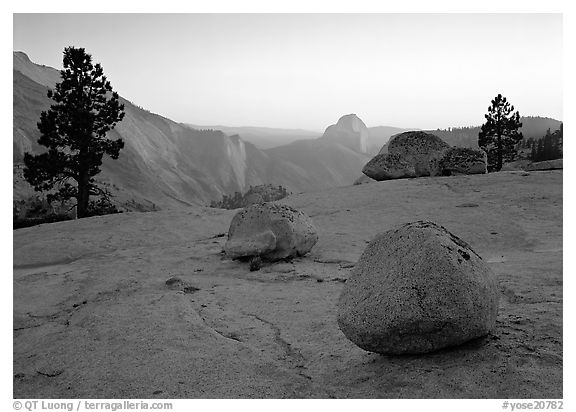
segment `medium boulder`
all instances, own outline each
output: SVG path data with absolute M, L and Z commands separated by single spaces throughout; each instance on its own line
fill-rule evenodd
M 363 168 L 362 173 L 371 178 L 380 181 L 394 179 L 413 177 L 416 177 L 416 173 L 414 165 L 397 154 L 378 154 L 367 163 Z
M 362 349 L 383 354 L 415 354 L 429 352 L 462 343 L 489 333 L 495 326 L 499 299 L 496 279 L 490 268 L 466 243 L 442 227 L 430 222 L 418 221 L 378 235 L 365 249 L 345 285 L 338 303 L 337 321 L 343 334 Z
M 430 163 L 433 159 L 442 157 L 443 153 L 451 147 L 448 144 L 438 137 L 432 134 L 419 131 L 412 131 L 398 134 L 391 138 L 388 144 L 388 153 L 399 155 L 406 161 L 414 165 L 416 176 L 427 176 L 431 175 L 429 167 Z
M 236 214 L 232 219 L 228 234 L 228 239 L 224 247 L 224 254 L 231 259 L 246 258 L 257 256 L 270 261 L 296 256 L 301 256 L 309 252 L 318 239 L 317 231 L 311 219 L 302 212 L 286 205 L 271 203 L 263 203 L 249 206 Z
M 430 168 L 431 175 L 441 175 L 446 176 L 468 174 L 487 174 L 487 154 L 483 150 L 460 147 L 452 147 L 444 153 L 440 159 L 431 159 Z

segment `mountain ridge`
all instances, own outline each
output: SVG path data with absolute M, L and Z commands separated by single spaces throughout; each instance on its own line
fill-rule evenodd
M 157 207 L 179 207 L 192 204 L 206 204 L 212 200 L 218 200 L 223 195 L 245 190 L 250 185 L 268 184 L 281 185 L 296 193 L 352 183 L 356 175 L 349 172 L 350 168 L 361 170 L 366 159 L 350 153 L 340 145 L 330 143 L 309 146 L 322 158 L 322 152 L 327 151 L 344 156 L 345 172 L 341 172 L 337 163 L 328 166 L 327 161 L 323 163 L 325 170 L 317 169 L 313 175 L 308 170 L 315 169 L 314 165 L 304 165 L 299 161 L 262 150 L 238 136 L 228 136 L 220 130 L 197 130 L 141 108 L 121 96 L 120 100 L 125 106 L 126 117 L 108 134 L 111 139 L 122 138 L 125 142 L 125 147 L 121 152 L 119 160 L 103 159 L 102 173 L 96 178 L 106 184 L 119 203 L 125 205 L 135 203 Z M 46 96 L 47 89 L 55 84 L 59 78 L 58 70 L 31 62 L 24 53 L 16 52 L 14 58 L 13 162 L 17 165 L 21 164 L 24 151 L 36 152 L 43 150 L 36 142 L 40 136 L 36 126 L 41 111 L 49 109 L 51 102 Z M 33 195 L 33 191 L 21 178 L 15 179 L 14 196 L 18 198 Z M 313 157 L 308 160 L 315 163 L 317 158 Z

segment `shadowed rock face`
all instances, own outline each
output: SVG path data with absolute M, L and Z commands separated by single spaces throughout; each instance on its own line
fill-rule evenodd
M 438 137 L 432 134 L 418 131 L 412 131 L 399 134 L 393 137 L 388 144 L 388 153 L 400 155 L 401 157 L 414 165 L 417 176 L 427 176 L 431 175 L 429 166 L 431 161 L 435 158 L 440 158 L 450 147 L 448 144 Z
M 415 167 L 409 162 L 397 154 L 379 154 L 371 159 L 363 168 L 362 173 L 369 177 L 378 181 L 411 177 L 416 177 Z
M 432 176 L 439 175 L 477 174 L 483 174 L 487 173 L 487 155 L 485 151 L 470 148 L 452 147 L 439 159 L 432 159 L 430 165 L 430 171 Z
M 418 221 L 386 232 L 378 236 L 366 247 L 343 290 L 338 305 L 338 324 L 343 333 L 354 343 L 365 350 L 385 354 L 413 354 L 429 352 L 455 345 L 486 335 L 494 328 L 498 309 L 498 292 L 497 283 L 491 270 L 478 254 L 474 252 L 469 245 L 443 228 L 431 222 Z
M 224 247 L 225 255 L 233 259 L 257 256 L 267 260 L 277 260 L 289 257 L 302 256 L 310 251 L 318 239 L 317 231 L 311 219 L 302 212 L 288 206 L 272 203 L 264 203 L 251 206 L 237 213 L 232 220 L 228 234 L 228 240 Z
M 350 114 L 341 117 L 336 124 L 328 127 L 321 138 L 324 139 L 341 144 L 357 152 L 363 153 L 367 152 L 367 141 L 369 134 L 368 128 L 366 126 L 363 121 L 354 114 Z

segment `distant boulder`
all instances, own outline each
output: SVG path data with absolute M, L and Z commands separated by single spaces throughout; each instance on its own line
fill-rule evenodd
M 487 154 L 483 150 L 459 147 L 452 147 L 443 154 L 441 158 L 433 158 L 430 163 L 429 168 L 432 176 L 439 175 L 448 176 L 452 175 L 473 174 L 483 174 L 487 173 Z
M 318 240 L 317 230 L 309 217 L 302 212 L 286 205 L 271 203 L 264 203 L 250 206 L 237 213 L 232 219 L 228 234 L 228 239 L 224 247 L 224 252 L 226 256 L 233 259 L 242 258 L 248 258 L 257 256 L 265 260 L 272 261 L 295 256 L 301 256 L 309 252 Z
M 527 166 L 526 169 L 528 171 L 539 171 L 546 170 L 563 169 L 563 159 L 557 159 L 553 160 L 550 160 L 532 163 Z
M 412 177 L 416 177 L 416 173 L 414 165 L 397 154 L 378 154 L 367 163 L 363 168 L 362 173 L 371 178 L 378 181 Z
M 527 166 L 532 163 L 530 160 L 526 159 L 522 159 L 514 161 L 505 163 L 502 168 L 501 171 L 522 171 L 526 170 Z
M 367 153 L 367 140 L 369 136 L 369 131 L 363 121 L 354 114 L 348 114 L 340 118 L 337 123 L 328 127 L 320 139 L 326 139 L 338 143 L 351 149 L 357 152 L 363 153 Z
M 398 155 L 413 165 L 415 169 L 416 176 L 427 176 L 431 175 L 429 167 L 432 159 L 439 159 L 450 147 L 448 144 L 438 137 L 432 134 L 419 131 L 411 131 L 398 134 L 391 138 L 388 144 L 388 153 Z
M 455 345 L 486 335 L 495 327 L 499 297 L 497 282 L 489 266 L 463 241 L 444 228 L 431 222 L 417 221 L 380 234 L 367 246 L 346 282 L 338 303 L 337 322 L 344 335 L 362 349 L 383 354 L 415 354 L 429 352 Z

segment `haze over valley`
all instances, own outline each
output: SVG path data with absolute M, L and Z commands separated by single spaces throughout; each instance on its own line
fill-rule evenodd
M 323 133 L 298 129 L 280 129 L 252 126 L 239 127 L 221 126 L 200 126 L 178 123 L 162 116 L 152 113 L 125 99 L 120 98 L 126 109 L 126 117 L 110 134 L 111 139 L 120 137 L 127 143 L 119 162 L 104 157 L 103 173 L 98 177 L 113 195 L 115 203 L 129 210 L 151 210 L 195 204 L 204 205 L 235 192 L 246 192 L 250 186 L 266 184 L 281 185 L 293 193 L 307 192 L 352 184 L 360 177 L 362 168 L 371 157 L 379 152 L 392 136 L 415 128 L 402 128 L 379 125 L 369 127 L 355 114 L 335 114 L 334 125 L 328 125 Z M 49 108 L 51 102 L 46 96 L 47 88 L 52 88 L 60 79 L 59 70 L 32 62 L 24 52 L 14 52 L 13 63 L 14 116 L 13 133 L 13 158 L 15 166 L 14 195 L 17 201 L 34 196 L 34 190 L 22 179 L 21 166 L 24 152 L 38 153 L 41 149 L 37 142 L 39 135 L 36 125 L 41 112 Z M 433 131 L 451 145 L 476 148 L 479 127 L 446 129 Z M 557 130 L 560 124 L 558 120 L 542 118 L 522 118 L 525 137 L 541 137 L 547 128 Z

